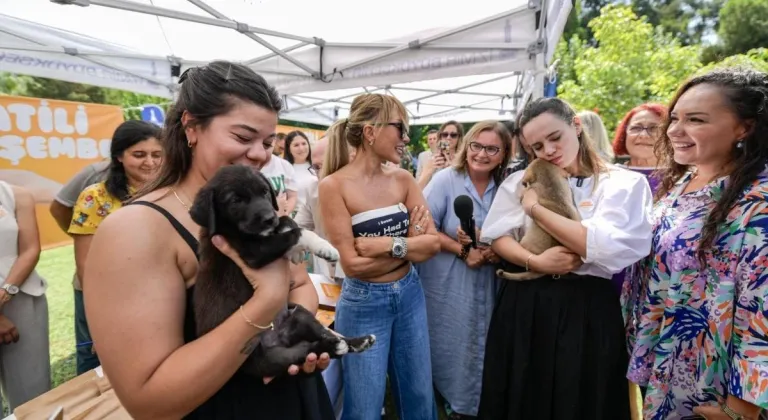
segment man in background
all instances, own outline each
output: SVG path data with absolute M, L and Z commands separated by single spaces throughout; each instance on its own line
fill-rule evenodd
M 437 146 L 438 134 L 438 130 L 433 129 L 428 131 L 427 136 L 428 145 L 429 149 L 424 151 L 419 154 L 417 160 L 418 164 L 416 173 L 415 178 L 419 179 L 425 163 L 430 160 L 434 153 Z
M 65 184 L 54 198 L 50 206 L 50 212 L 60 228 L 67 234 L 73 215 L 73 208 L 81 192 L 91 185 L 104 181 L 107 176 L 110 160 L 105 160 L 86 166 Z M 78 375 L 82 374 L 99 366 L 99 360 L 93 352 L 89 344 L 92 340 L 87 326 L 85 314 L 82 287 L 76 272 L 73 277 L 75 312 L 76 358 L 76 370 Z

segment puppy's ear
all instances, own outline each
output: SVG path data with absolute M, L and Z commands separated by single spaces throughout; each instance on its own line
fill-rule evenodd
M 215 226 L 215 197 L 213 189 L 204 187 L 198 193 L 190 210 L 190 215 L 193 221 L 202 227 L 208 229 L 209 232 L 213 233 Z

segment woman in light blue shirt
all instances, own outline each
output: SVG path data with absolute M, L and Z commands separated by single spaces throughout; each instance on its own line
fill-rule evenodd
M 497 283 L 493 264 L 499 260 L 487 245 L 470 248 L 459 243 L 460 222 L 454 211 L 454 200 L 463 194 L 472 199 L 476 226 L 481 227 L 510 158 L 512 147 L 512 136 L 502 123 L 495 121 L 485 121 L 475 124 L 465 137 L 459 148 L 453 167 L 435 174 L 424 193 L 440 237 L 441 253 L 418 265 L 426 297 L 432 359 L 433 381 L 439 393 L 446 401 L 446 410 L 452 418 L 477 415 L 481 390 L 484 350 L 487 331 L 496 297 Z

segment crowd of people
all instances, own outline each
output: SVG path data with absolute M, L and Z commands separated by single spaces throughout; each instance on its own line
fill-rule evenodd
M 376 334 L 376 344 L 368 351 L 343 357 L 343 420 L 379 420 L 388 386 L 402 420 L 434 420 L 441 411 L 451 419 L 556 419 L 623 420 L 640 414 L 647 419 L 758 419 L 768 408 L 768 107 L 768 74 L 741 68 L 716 69 L 683 82 L 670 104 L 639 104 L 624 115 L 611 142 L 599 114 L 578 111 L 559 98 L 531 99 L 513 122 L 483 121 L 467 126 L 452 120 L 427 133 L 428 149 L 414 158 L 409 150 L 409 121 L 405 106 L 393 96 L 371 93 L 355 97 L 347 117 L 335 122 L 317 142 L 299 130 L 282 135 L 274 133 L 282 106 L 279 93 L 250 68 L 221 60 L 183 73 L 179 94 L 161 130 L 148 123 L 127 120 L 114 133 L 109 160 L 88 166 L 64 187 L 50 208 L 60 227 L 74 238 L 76 272 L 74 282 L 78 374 L 102 365 L 124 407 L 136 418 L 241 419 L 334 419 L 336 414 L 320 373 L 330 362 L 328 354 L 310 354 L 302 366 L 291 366 L 285 375 L 258 381 L 238 371 L 253 341 L 289 301 L 316 312 L 319 301 L 308 272 L 343 279 L 333 329 L 346 336 Z M 266 174 L 278 196 L 278 211 L 330 241 L 342 256 L 335 265 L 308 254 L 301 265 L 282 259 L 256 271 L 244 265 L 223 238 L 215 237 L 214 246 L 241 266 L 255 293 L 243 307 L 210 333 L 197 337 L 190 303 L 195 290 L 199 228 L 188 213 L 197 192 L 220 167 L 233 164 L 248 165 Z M 0 182 L 0 381 L 12 408 L 50 388 L 46 283 L 34 271 L 40 250 L 32 200 L 25 190 Z M 543 206 L 536 192 L 522 181 L 527 163 L 540 158 L 564 169 L 581 220 L 571 220 Z M 519 242 L 533 222 L 562 244 L 537 255 Z M 453 205 L 459 196 L 471 198 L 477 232 L 464 232 Z M 497 268 L 512 272 L 535 271 L 543 276 L 526 282 L 497 278 Z M 635 407 L 632 390 L 639 390 L 643 407 Z

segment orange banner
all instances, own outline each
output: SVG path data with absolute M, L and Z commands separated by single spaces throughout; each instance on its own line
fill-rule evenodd
M 34 194 L 37 204 L 36 208 L 42 247 L 46 247 L 69 242 L 70 238 L 60 230 L 48 211 L 50 203 L 63 185 L 86 165 L 109 157 L 112 134 L 119 124 L 123 122 L 123 114 L 120 108 L 115 106 L 12 96 L 0 96 L 0 180 L 26 188 Z

